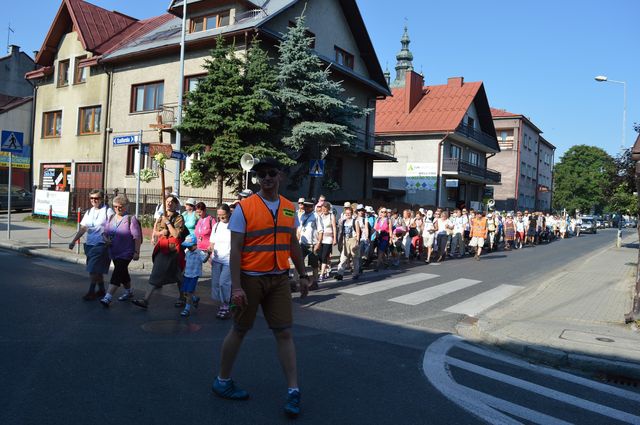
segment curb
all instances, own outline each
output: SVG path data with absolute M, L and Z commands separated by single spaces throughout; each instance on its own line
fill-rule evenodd
M 611 358 L 602 358 L 570 352 L 555 348 L 551 348 L 506 337 L 498 336 L 481 329 L 478 324 L 460 323 L 456 326 L 456 333 L 467 340 L 478 343 L 491 345 L 504 351 L 510 352 L 533 362 L 559 368 L 569 368 L 583 372 L 612 375 L 618 377 L 622 376 L 634 379 L 640 379 L 640 364 Z
M 48 248 L 40 249 L 35 249 L 26 247 L 16 244 L 0 241 L 0 248 L 11 250 L 27 255 L 37 257 L 41 257 L 74 264 L 86 265 L 86 261 L 84 257 L 70 256 L 55 252 L 47 251 Z M 153 264 L 142 261 L 137 262 L 132 262 L 128 269 L 133 270 L 151 270 Z

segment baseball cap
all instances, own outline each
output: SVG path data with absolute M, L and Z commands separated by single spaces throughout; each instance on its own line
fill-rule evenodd
M 184 203 L 186 205 L 196 206 L 196 202 L 194 198 L 188 198 Z
M 274 168 L 280 170 L 284 169 L 283 168 L 282 164 L 277 159 L 270 157 L 266 157 L 268 158 L 262 158 L 255 164 L 254 165 L 251 170 L 254 171 L 265 168 Z
M 369 213 L 375 213 L 375 212 L 372 206 L 366 206 L 365 209 L 366 212 Z
M 347 208 L 345 207 L 351 207 L 351 203 L 347 201 L 347 203 L 346 201 L 343 205 L 343 207 Z
M 252 195 L 253 193 L 254 192 L 250 189 L 246 189 L 242 191 L 238 194 L 242 197 L 246 197 L 245 198 Z
M 190 234 L 191 235 L 188 235 L 182 243 L 181 245 L 184 247 L 190 247 L 196 245 L 197 241 L 195 236 Z
M 365 208 L 362 204 L 358 204 L 356 208 L 356 211 L 363 210 L 365 210 Z

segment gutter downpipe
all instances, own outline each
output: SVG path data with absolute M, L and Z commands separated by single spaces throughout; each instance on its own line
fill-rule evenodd
M 519 192 L 519 187 L 520 165 L 520 161 L 521 143 L 520 143 L 522 136 L 522 119 L 519 119 L 518 128 L 517 153 L 516 173 L 515 188 L 515 193 L 514 212 L 518 210 Z M 513 142 L 516 142 L 515 137 Z
M 108 144 L 110 132 L 109 129 L 111 129 L 110 122 L 111 117 L 110 114 L 112 98 L 111 94 L 112 90 L 113 78 L 113 69 L 106 69 L 108 77 L 107 86 L 107 104 L 105 120 L 106 126 L 104 134 L 103 147 L 102 180 L 102 184 L 103 190 L 107 191 L 107 173 L 108 155 L 109 153 L 108 148 Z M 75 187 L 75 181 L 74 184 Z
M 31 133 L 30 142 L 31 146 L 30 155 L 30 161 L 31 167 L 29 175 L 30 177 L 30 189 L 33 189 L 34 185 L 34 175 L 35 171 L 34 164 L 35 132 L 35 124 L 36 112 L 37 96 L 39 85 L 34 83 L 33 88 L 32 110 L 31 125 Z M 35 192 L 33 197 L 35 200 Z
M 443 153 L 442 151 L 444 142 L 445 142 L 448 136 L 452 134 L 451 132 L 448 132 L 438 144 L 438 161 L 437 172 L 438 182 L 436 188 L 436 202 L 435 206 L 436 208 L 440 207 L 440 194 L 441 190 L 440 189 L 443 179 L 441 174 L 443 157 Z
M 176 122 L 176 126 L 180 126 L 182 122 L 183 104 L 184 80 L 184 65 L 186 30 L 187 8 L 187 0 L 183 0 L 182 25 L 181 33 L 180 56 L 180 62 L 179 83 L 178 87 L 179 91 L 178 96 L 178 106 Z M 176 168 L 174 176 L 174 189 L 179 197 L 180 193 L 180 184 L 181 160 L 176 160 Z M 181 135 L 180 131 L 176 130 L 176 150 L 181 152 Z

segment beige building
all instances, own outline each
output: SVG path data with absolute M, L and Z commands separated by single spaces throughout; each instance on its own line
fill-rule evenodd
M 489 165 L 502 173 L 502 181 L 500 186 L 494 186 L 494 198 L 496 202 L 496 208 L 500 210 L 531 210 L 550 211 L 553 188 L 553 168 L 555 147 L 541 136 L 542 131 L 525 116 L 492 107 L 491 111 L 501 149 L 500 153 L 490 159 Z
M 91 189 L 103 187 L 105 148 L 108 134 L 106 127 L 110 89 L 110 74 L 99 62 L 100 57 L 139 28 L 138 20 L 119 13 L 108 11 L 83 1 L 63 0 L 40 50 L 35 59 L 38 69 L 27 73 L 26 78 L 35 84 L 34 142 L 33 147 L 33 183 L 44 189 L 63 191 L 74 190 L 79 194 L 73 205 L 87 207 L 86 193 Z
M 203 65 L 219 33 L 236 42 L 239 56 L 243 54 L 253 34 L 258 34 L 273 58 L 277 53 L 276 46 L 287 29 L 304 10 L 309 33 L 314 37 L 314 52 L 330 66 L 334 77 L 343 81 L 346 96 L 353 97 L 358 106 L 374 108 L 376 98 L 390 94 L 355 1 L 322 0 L 294 1 L 269 1 L 260 9 L 255 1 L 210 1 L 202 0 L 188 2 L 184 90 L 193 89 L 204 72 Z M 176 137 L 174 126 L 176 122 L 180 80 L 179 53 L 182 1 L 174 1 L 168 10 L 172 14 L 156 18 L 160 24 L 124 44 L 103 58 L 102 62 L 113 71 L 112 94 L 109 106 L 110 114 L 107 126 L 112 130 L 112 137 L 125 134 L 135 134 L 143 130 L 143 143 L 175 143 Z M 359 146 L 357 153 L 337 150 L 329 153 L 337 158 L 339 165 L 332 178 L 342 187 L 330 194 L 331 200 L 346 200 L 370 198 L 372 193 L 371 173 L 374 159 L 390 158 L 374 151 L 374 137 L 375 115 L 371 114 L 356 123 Z M 126 188 L 128 193 L 134 190 L 139 159 L 136 146 L 114 146 L 109 142 L 106 155 L 107 168 L 106 187 Z M 216 192 L 215 188 L 196 190 L 181 185 L 180 196 L 212 197 Z M 307 193 L 308 180 L 298 192 L 286 194 L 293 198 Z M 143 160 L 143 167 L 154 167 L 153 161 L 146 156 Z M 142 188 L 159 188 L 159 181 L 153 180 Z M 171 184 L 176 174 L 167 175 L 167 185 Z M 166 167 L 173 172 L 177 167 L 174 161 Z M 225 187 L 225 197 L 230 199 L 234 195 Z M 189 167 L 189 159 L 182 168 Z

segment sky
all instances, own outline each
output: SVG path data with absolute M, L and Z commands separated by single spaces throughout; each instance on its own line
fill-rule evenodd
M 637 136 L 633 129 L 633 122 L 640 123 L 640 45 L 640 0 L 456 0 L 357 0 L 382 68 L 389 67 L 394 79 L 396 59 L 404 26 L 408 25 L 415 70 L 424 73 L 426 85 L 446 84 L 448 77 L 463 76 L 466 81 L 483 81 L 491 106 L 527 116 L 542 131 L 545 138 L 557 147 L 556 162 L 571 145 L 584 144 L 601 147 L 612 155 L 619 155 L 622 139 L 624 92 L 622 84 L 594 81 L 596 75 L 605 75 L 611 80 L 626 81 L 627 109 L 625 147 L 631 147 Z M 0 40 L 6 45 L 9 23 L 14 31 L 10 36 L 10 43 L 19 45 L 27 54 L 40 48 L 62 0 L 4 1 L 4 14 L 0 21 Z M 164 13 L 170 0 L 90 0 L 96 5 L 141 19 Z

